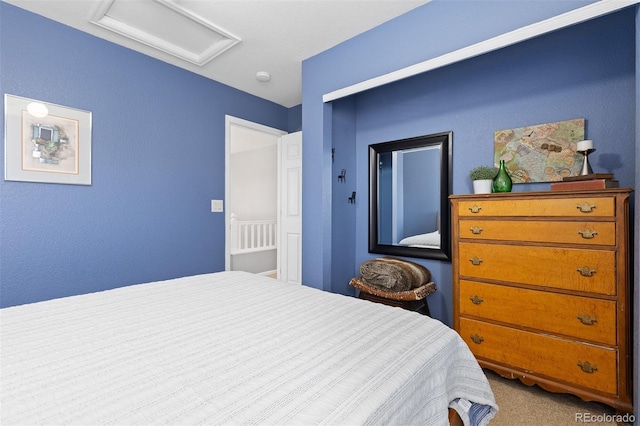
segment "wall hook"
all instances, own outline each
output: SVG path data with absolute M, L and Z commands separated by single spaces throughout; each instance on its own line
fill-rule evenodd
M 352 204 L 356 203 L 355 202 L 356 197 L 356 193 L 357 192 L 353 191 L 351 197 L 348 198 L 348 202 Z
M 341 182 L 345 182 L 346 170 L 347 169 L 342 169 L 340 175 L 338 175 L 338 181 Z

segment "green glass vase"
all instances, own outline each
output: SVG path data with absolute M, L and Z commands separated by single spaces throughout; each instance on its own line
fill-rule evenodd
M 499 169 L 497 174 L 493 180 L 493 192 L 498 193 L 511 192 L 512 186 L 512 181 L 506 169 L 504 160 L 500 160 L 500 164 Z

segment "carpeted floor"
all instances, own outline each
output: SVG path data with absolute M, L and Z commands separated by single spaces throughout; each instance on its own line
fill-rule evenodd
M 594 426 L 601 425 L 616 425 L 615 419 L 610 416 L 615 416 L 615 410 L 606 405 L 592 402 L 585 402 L 573 395 L 546 392 L 538 386 L 526 386 L 518 380 L 506 379 L 489 370 L 485 370 L 500 410 L 491 422 L 489 426 L 575 426 L 582 423 Z

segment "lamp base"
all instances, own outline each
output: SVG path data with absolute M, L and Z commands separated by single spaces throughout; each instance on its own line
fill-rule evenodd
M 577 151 L 583 155 L 583 163 L 582 168 L 580 174 L 582 176 L 589 175 L 593 174 L 593 171 L 588 161 L 588 155 L 591 153 L 597 151 L 594 149 L 587 149 L 589 150 L 585 150 Z

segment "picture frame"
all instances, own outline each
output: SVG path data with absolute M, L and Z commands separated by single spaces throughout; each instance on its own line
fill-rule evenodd
M 5 181 L 14 181 L 85 185 L 91 185 L 92 119 L 92 112 L 8 94 L 5 94 L 4 100 L 5 112 Z

